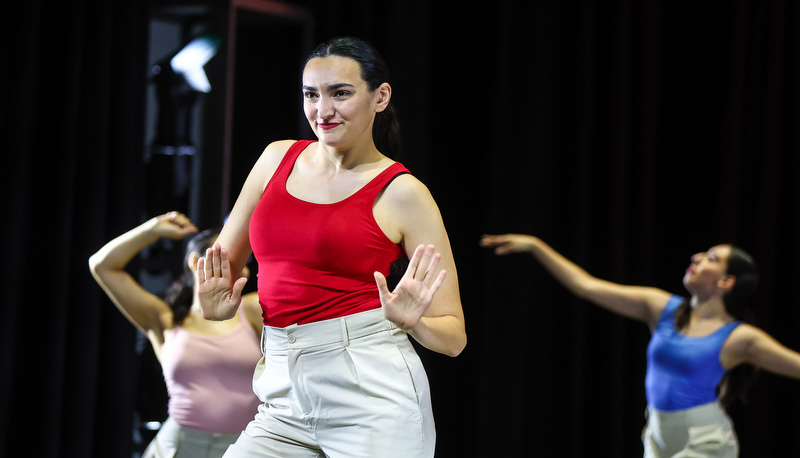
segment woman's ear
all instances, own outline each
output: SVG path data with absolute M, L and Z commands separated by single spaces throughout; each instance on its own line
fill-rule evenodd
M 735 284 L 736 282 L 736 277 L 733 275 L 726 275 L 718 281 L 718 286 L 723 289 L 731 290 Z
M 376 91 L 377 95 L 377 101 L 376 112 L 381 112 L 385 110 L 391 100 L 392 90 L 391 86 L 385 82 L 378 87 Z

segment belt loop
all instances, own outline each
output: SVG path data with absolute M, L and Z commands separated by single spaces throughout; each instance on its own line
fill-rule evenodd
M 260 341 L 260 345 L 262 354 L 262 356 L 266 355 L 266 348 L 267 332 L 266 325 L 262 325 L 262 332 Z
M 345 346 L 349 346 L 349 338 L 346 320 L 346 317 L 341 317 L 340 320 L 342 333 L 342 337 L 343 345 Z

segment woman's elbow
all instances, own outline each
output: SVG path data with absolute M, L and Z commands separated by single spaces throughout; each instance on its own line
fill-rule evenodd
M 102 267 L 103 258 L 97 253 L 96 253 L 89 257 L 88 266 L 91 273 L 95 278 L 97 278 Z
M 467 343 L 466 333 L 463 333 L 461 337 L 447 350 L 445 354 L 451 357 L 455 357 L 461 354 L 465 348 Z

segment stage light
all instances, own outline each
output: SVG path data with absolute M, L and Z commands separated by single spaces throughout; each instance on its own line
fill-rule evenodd
M 158 60 L 151 68 L 157 105 L 154 136 L 145 154 L 146 184 L 145 198 L 149 214 L 158 214 L 175 209 L 188 211 L 192 184 L 194 156 L 196 155 L 195 132 L 201 126 L 195 126 L 194 118 L 198 116 L 196 105 L 199 96 L 212 90 L 204 67 L 215 55 L 220 45 L 220 39 L 213 35 L 205 34 L 192 39 L 178 50 Z
M 151 69 L 156 90 L 158 105 L 156 134 L 151 147 L 151 153 L 170 155 L 192 155 L 196 151 L 191 137 L 193 109 L 199 93 L 210 93 L 211 85 L 205 72 L 204 67 L 216 53 L 220 44 L 220 39 L 213 35 L 202 35 L 193 39 L 177 52 L 159 60 Z
M 170 61 L 170 65 L 175 72 L 185 78 L 187 84 L 193 89 L 200 92 L 208 93 L 211 89 L 211 87 L 203 67 L 216 53 L 219 47 L 220 40 L 213 36 L 201 36 L 193 40 L 175 55 Z

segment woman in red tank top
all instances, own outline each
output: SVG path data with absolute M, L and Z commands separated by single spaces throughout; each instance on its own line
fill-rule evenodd
M 433 457 L 435 434 L 426 375 L 407 335 L 430 350 L 451 356 L 459 355 L 467 343 L 454 258 L 438 207 L 427 188 L 394 160 L 401 146 L 386 64 L 370 44 L 356 38 L 338 38 L 319 45 L 307 59 L 302 82 L 304 111 L 318 141 L 299 144 L 292 139 L 269 144 L 251 171 L 217 242 L 198 263 L 201 305 L 207 318 L 226 320 L 238 306 L 246 279 L 233 276 L 253 251 L 259 264 L 259 297 L 266 321 L 262 341 L 266 353 L 256 370 L 254 389 L 264 403 L 256 416 L 229 451 L 229 456 Z M 393 261 L 405 254 L 411 261 L 392 291 L 385 281 Z

